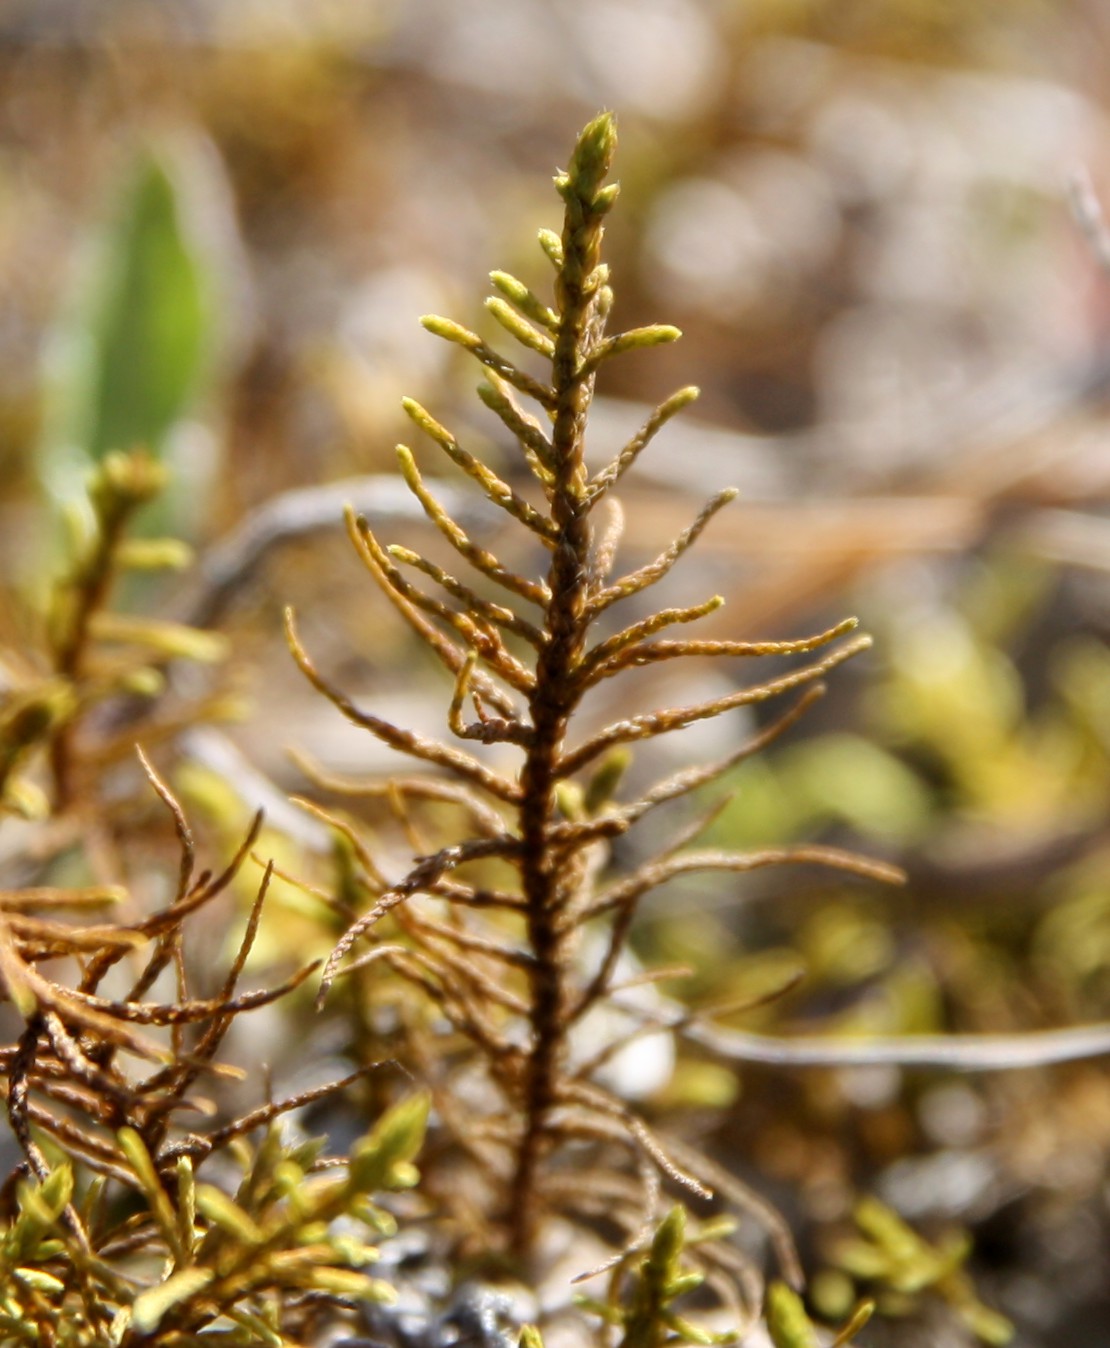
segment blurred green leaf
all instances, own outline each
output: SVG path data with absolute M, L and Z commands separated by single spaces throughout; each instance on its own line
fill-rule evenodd
M 787 758 L 788 780 L 821 818 L 847 823 L 863 835 L 901 842 L 919 839 L 927 828 L 930 808 L 928 793 L 913 772 L 894 756 L 861 736 L 846 734 L 828 734 L 796 748 Z
M 139 1333 L 145 1335 L 156 1329 L 163 1316 L 171 1309 L 182 1302 L 194 1297 L 216 1278 L 215 1270 L 194 1267 L 180 1270 L 172 1274 L 163 1282 L 143 1292 L 136 1298 L 132 1308 L 132 1323 Z
M 805 1311 L 801 1298 L 793 1289 L 781 1282 L 773 1282 L 768 1289 L 766 1311 L 768 1331 L 775 1348 L 817 1348 L 818 1341 L 816 1331 Z
M 81 443 L 95 460 L 111 450 L 143 445 L 157 453 L 174 424 L 185 412 L 197 386 L 207 346 L 209 322 L 201 262 L 183 229 L 179 189 L 165 163 L 148 151 L 140 157 L 122 211 L 109 238 L 102 289 L 88 318 L 89 332 L 95 351 L 87 405 L 83 410 Z
M 190 416 L 214 362 L 221 329 L 215 258 L 190 229 L 190 175 L 183 172 L 184 157 L 162 146 L 136 152 L 114 209 L 94 240 L 78 283 L 56 326 L 51 352 L 41 472 L 48 494 L 60 506 L 82 495 L 91 469 L 111 452 L 144 448 L 157 458 L 165 458 L 174 429 Z M 147 529 L 159 522 L 172 533 L 182 530 L 182 513 L 194 514 L 196 500 L 189 508 L 171 492 L 145 514 Z

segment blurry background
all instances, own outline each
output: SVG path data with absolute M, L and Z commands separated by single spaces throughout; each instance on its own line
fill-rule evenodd
M 723 637 L 790 637 L 858 612 L 877 649 L 840 674 L 806 727 L 744 770 L 712 836 L 733 846 L 823 837 L 899 861 L 911 882 L 897 894 L 783 871 L 746 888 L 702 884 L 648 910 L 643 953 L 698 964 L 690 995 L 705 1002 L 765 986 L 800 952 L 809 974 L 791 996 L 735 1022 L 749 1028 L 861 1031 L 1011 1031 L 1110 1018 L 1110 444 L 1110 277 L 1068 194 L 1079 173 L 1110 202 L 1110 10 L 1099 0 L 589 0 L 161 0 L 9 0 L 0 13 L 0 555 L 8 596 L 32 585 L 50 554 L 53 510 L 80 492 L 89 460 L 112 447 L 149 442 L 179 466 L 168 521 L 205 550 L 281 491 L 392 470 L 394 441 L 410 434 L 397 399 L 411 393 L 513 472 L 506 446 L 470 393 L 474 373 L 416 323 L 429 310 L 477 323 L 486 271 L 498 266 L 546 284 L 534 229 L 559 221 L 550 180 L 584 121 L 602 106 L 620 115 L 622 200 L 608 235 L 619 323 L 676 322 L 684 342 L 613 365 L 594 423 L 596 453 L 612 453 L 657 399 L 689 381 L 704 390 L 694 414 L 660 435 L 626 494 L 629 558 L 656 551 L 720 485 L 742 490 L 668 591 L 688 602 L 719 589 L 730 603 L 706 625 Z M 730 1104 L 718 1143 L 813 1236 L 810 1264 L 822 1261 L 821 1225 L 844 1217 L 853 1189 L 877 1191 L 916 1221 L 972 1229 L 985 1297 L 1017 1320 L 1021 1344 L 1110 1341 L 1107 1190 L 1110 1080 L 1101 1064 L 957 1081 L 930 1073 L 745 1071 L 738 1083 L 711 1064 L 684 1063 L 667 1090 L 696 1123 L 706 1104 Z M 280 605 L 295 600 L 321 664 L 409 723 L 439 724 L 444 695 L 336 536 L 286 544 L 220 612 L 257 711 L 229 735 L 283 789 L 303 784 L 283 750 L 298 741 L 331 767 L 377 770 L 385 759 L 310 697 L 279 641 Z M 719 727 L 660 747 L 682 761 L 720 740 Z M 684 679 L 682 700 L 714 692 L 729 675 L 715 668 Z M 670 670 L 643 697 L 679 696 Z M 824 1288 L 830 1314 L 847 1293 L 832 1277 Z

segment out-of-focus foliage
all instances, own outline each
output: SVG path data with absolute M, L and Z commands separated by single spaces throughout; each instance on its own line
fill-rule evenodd
M 189 1154 L 180 1155 L 170 1176 L 157 1170 L 140 1134 L 128 1127 L 120 1131 L 112 1170 L 129 1191 L 130 1203 L 100 1181 L 87 1190 L 76 1218 L 73 1172 L 64 1161 L 39 1182 L 25 1179 L 17 1186 L 14 1218 L 0 1232 L 0 1260 L 5 1290 L 0 1302 L 0 1341 L 7 1345 L 51 1342 L 62 1348 L 90 1348 L 100 1344 L 139 1345 L 226 1344 L 230 1348 L 283 1347 L 300 1340 L 289 1337 L 287 1302 L 353 1304 L 394 1299 L 394 1290 L 367 1272 L 379 1255 L 372 1241 L 397 1229 L 393 1216 L 373 1201 L 380 1192 L 410 1187 L 418 1178 L 411 1162 L 422 1142 L 428 1102 L 416 1096 L 385 1117 L 354 1146 L 343 1175 L 312 1174 L 325 1139 L 289 1144 L 273 1123 L 256 1148 L 240 1144 L 241 1179 L 233 1195 L 212 1184 L 197 1183 Z M 122 1263 L 112 1248 L 124 1240 L 144 1258 Z
M 130 757 L 137 737 L 155 741 L 179 730 L 181 713 L 166 715 L 158 699 L 166 688 L 165 668 L 170 661 L 218 662 L 227 651 L 222 637 L 171 620 L 113 612 L 113 590 L 122 574 L 180 569 L 190 563 L 190 550 L 175 538 L 129 538 L 135 515 L 164 488 L 165 470 L 144 452 L 106 454 L 87 486 L 92 522 L 80 508 L 67 511 L 71 552 L 66 571 L 54 587 L 45 616 L 47 648 L 42 656 L 17 647 L 0 647 L 0 808 L 38 819 L 96 794 L 95 782 L 123 757 Z M 132 711 L 129 727 L 89 736 L 87 724 L 100 704 L 129 698 L 151 708 L 148 717 Z M 46 787 L 22 771 L 25 764 L 41 771 L 44 750 L 50 782 Z M 219 711 L 214 699 L 192 710 L 198 719 Z
M 182 155 L 172 156 L 167 148 L 160 153 L 151 147 L 137 153 L 127 173 L 126 183 L 85 262 L 77 291 L 68 299 L 53 338 L 55 372 L 45 413 L 46 437 L 41 453 L 41 468 L 52 497 L 71 507 L 86 471 L 111 452 L 144 450 L 157 459 L 164 458 L 171 435 L 195 409 L 215 352 L 217 336 L 217 278 L 209 256 L 190 227 Z M 199 504 L 171 498 L 160 513 L 178 526 L 195 524 Z M 193 472 L 193 487 L 203 490 L 203 477 Z
M 1096 0 L 1067 5 L 623 0 L 284 6 L 265 1 L 93 5 L 15 0 L 0 20 L 0 263 L 6 302 L 0 329 L 0 639 L 6 652 L 46 649 L 12 598 L 45 531 L 29 489 L 65 399 L 93 427 L 95 400 L 142 368 L 52 387 L 44 376 L 44 336 L 63 312 L 83 339 L 108 331 L 105 305 L 65 303 L 90 238 L 123 238 L 124 211 L 104 230 L 105 206 L 118 198 L 120 150 L 165 127 L 203 138 L 226 177 L 240 243 L 234 278 L 258 296 L 258 328 L 208 384 L 202 364 L 180 411 L 223 449 L 211 491 L 171 489 L 197 507 L 204 541 L 237 524 L 277 490 L 382 467 L 401 431 L 400 392 L 462 407 L 463 372 L 411 320 L 471 292 L 477 273 L 501 261 L 534 282 L 517 244 L 543 217 L 546 186 L 572 128 L 603 105 L 621 116 L 625 214 L 610 224 L 622 322 L 679 321 L 686 343 L 656 357 L 677 382 L 699 378 L 704 420 L 661 436 L 627 505 L 629 546 L 647 551 L 705 490 L 740 485 L 735 526 L 705 540 L 705 591 L 730 598 L 718 636 L 795 635 L 819 615 L 855 608 L 878 640 L 869 668 L 831 693 L 807 732 L 746 766 L 713 838 L 737 847 L 824 833 L 904 863 L 911 886 L 892 900 L 802 876 L 780 890 L 764 876 L 683 889 L 676 922 L 656 913 L 642 953 L 696 969 L 676 990 L 752 1029 L 857 1032 L 1015 1031 L 1106 1018 L 1110 991 L 1107 543 L 1104 371 L 1108 284 L 1063 199 L 1066 174 L 1084 164 L 1105 201 L 1107 8 Z M 876 1191 L 908 1217 L 973 1231 L 977 1278 L 1033 1345 L 1107 1337 L 1107 1272 L 1088 1252 L 1106 1243 L 1110 1097 L 1100 1065 L 955 1081 L 915 1072 L 742 1073 L 683 1054 L 658 1109 L 686 1108 L 696 1128 L 723 1104 L 718 1146 L 795 1197 L 799 1231 L 848 1215 L 858 1193 Z M 229 842 L 267 787 L 301 788 L 283 753 L 287 739 L 309 744 L 325 769 L 353 781 L 385 766 L 339 721 L 312 709 L 284 663 L 276 622 L 279 600 L 320 615 L 310 637 L 371 700 L 400 697 L 429 732 L 442 722 L 431 673 L 326 539 L 276 552 L 223 618 L 239 678 L 254 668 L 266 710 L 233 733 L 244 764 L 218 792 L 204 763 L 187 762 L 174 782 L 201 784 L 219 837 Z M 90 746 L 112 731 L 115 702 L 92 691 L 77 722 L 70 702 L 8 702 L 9 779 L 33 814 L 50 785 L 37 766 L 54 723 L 76 724 Z M 631 362 L 602 382 L 595 421 L 599 460 L 635 424 L 656 375 Z M 190 224 L 210 207 L 164 158 L 175 197 L 166 223 L 206 290 L 212 286 Z M 314 950 L 345 923 L 317 887 L 301 893 L 289 940 Z M 387 797 L 353 803 L 349 821 L 391 850 L 405 845 Z M 506 446 L 460 410 L 452 423 L 507 474 Z M 289 1052 L 331 1050 L 300 1011 L 283 1035 Z M 50 683 L 49 660 L 7 668 L 4 693 Z M 449 830 L 445 807 L 430 805 L 420 824 L 433 843 Z M 661 670 L 644 676 L 645 697 L 675 691 Z M 115 821 L 150 828 L 149 816 L 121 804 Z M 148 319 L 135 309 L 112 319 L 117 334 Z M 27 863 L 12 819 L 0 843 Z M 727 692 L 708 675 L 690 697 Z M 100 869 L 115 839 L 97 836 Z
M 1013 1338 L 1013 1327 L 1007 1320 L 981 1303 L 962 1268 L 971 1250 L 968 1239 L 959 1234 L 948 1237 L 936 1246 L 928 1243 L 887 1207 L 873 1199 L 862 1199 L 855 1209 L 854 1219 L 860 1233 L 854 1237 L 845 1236 L 833 1247 L 832 1258 L 838 1267 L 877 1294 L 880 1311 L 892 1314 L 907 1314 L 918 1296 L 930 1291 L 944 1298 L 978 1339 L 989 1345 L 1006 1345 Z
M 672 1303 L 703 1285 L 705 1274 L 684 1264 L 685 1251 L 696 1251 L 699 1244 L 717 1241 L 731 1233 L 732 1225 L 727 1219 L 692 1233 L 687 1231 L 687 1216 L 683 1207 L 675 1207 L 664 1217 L 652 1235 L 649 1248 L 627 1250 L 610 1273 L 608 1300 L 580 1297 L 579 1303 L 620 1330 L 619 1348 L 661 1348 L 665 1344 L 691 1344 L 703 1347 L 735 1341 L 739 1326 L 712 1333 L 676 1312 Z
M 194 948 L 195 916 L 233 886 L 261 832 L 257 815 L 224 870 L 196 870 L 196 840 L 179 802 L 137 746 L 137 735 L 167 758 L 215 705 L 198 698 L 175 708 L 167 692 L 169 666 L 181 672 L 225 653 L 222 639 L 179 622 L 114 612 L 111 590 L 120 572 L 181 566 L 190 559 L 177 540 L 129 537 L 134 516 L 164 485 L 164 470 L 146 453 L 105 454 L 88 484 L 93 526 L 73 539 L 73 554 L 45 613 L 45 650 L 4 647 L 0 701 L 0 813 L 25 827 L 4 838 L 5 883 L 0 892 L 0 990 L 8 1017 L 0 1078 L 10 1135 L 7 1179 L 0 1194 L 0 1342 L 78 1348 L 163 1344 L 295 1345 L 344 1320 L 363 1302 L 391 1300 L 394 1290 L 366 1272 L 378 1253 L 367 1239 L 395 1233 L 394 1218 L 376 1199 L 379 1192 L 412 1188 L 430 1102 L 419 1093 L 389 1109 L 344 1155 L 324 1157 L 324 1143 L 290 1139 L 281 1116 L 335 1093 L 351 1080 L 313 1086 L 239 1114 L 199 1093 L 202 1082 L 238 1076 L 219 1056 L 238 1017 L 293 992 L 316 968 L 307 963 L 278 986 L 247 994 L 236 990 L 258 930 L 275 865 L 266 862 L 226 973 L 208 996 L 193 989 L 212 975 Z M 178 854 L 164 847 L 128 776 L 136 753 L 152 793 L 171 818 Z M 157 857 L 156 871 L 130 884 L 135 850 Z M 186 1130 L 178 1118 L 184 1112 L 207 1120 Z M 234 1162 L 240 1176 L 231 1193 L 227 1170 Z M 88 922 L 107 909 L 117 920 Z M 265 1129 L 257 1148 L 245 1139 Z
M 785 1283 L 775 1282 L 768 1288 L 767 1309 L 767 1326 L 774 1348 L 816 1348 L 820 1341 L 817 1329 L 806 1312 L 802 1297 Z M 870 1318 L 874 1308 L 873 1302 L 863 1302 L 853 1313 L 845 1324 L 837 1332 L 829 1348 L 847 1348 Z
M 144 155 L 136 166 L 121 215 L 106 243 L 108 255 L 98 272 L 100 289 L 87 322 L 88 342 L 92 349 L 92 376 L 88 404 L 74 420 L 71 438 L 96 460 L 112 449 L 142 444 L 156 452 L 195 394 L 206 346 L 206 297 L 200 262 L 183 226 L 180 197 L 168 168 L 153 155 Z

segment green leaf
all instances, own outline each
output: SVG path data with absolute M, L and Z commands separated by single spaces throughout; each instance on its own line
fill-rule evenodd
M 632 761 L 632 755 L 625 746 L 617 746 L 603 757 L 588 781 L 583 796 L 583 803 L 586 813 L 591 816 L 597 813 L 613 800 L 618 787 Z
M 545 228 L 538 231 L 538 239 L 541 247 L 552 263 L 557 268 L 562 267 L 564 259 L 563 245 L 558 234 L 551 230 Z
M 225 1312 L 228 1319 L 244 1328 L 253 1336 L 252 1347 L 255 1343 L 264 1345 L 268 1348 L 282 1348 L 287 1341 L 273 1327 L 269 1325 L 259 1316 L 239 1307 Z
M 860 1330 L 868 1323 L 875 1310 L 875 1302 L 868 1300 L 859 1304 L 854 1310 L 848 1320 L 837 1332 L 831 1348 L 845 1348 Z
M 494 271 L 489 274 L 491 282 L 523 315 L 551 331 L 556 331 L 559 321 L 558 314 L 536 297 L 528 287 L 516 277 L 502 271 Z
M 766 1315 L 768 1331 L 775 1348 L 817 1348 L 818 1342 L 816 1331 L 806 1312 L 801 1297 L 785 1283 L 773 1282 L 767 1292 Z
M 72 1175 L 68 1166 L 61 1166 L 41 1184 L 29 1179 L 20 1181 L 17 1187 L 19 1218 L 4 1238 L 5 1256 L 12 1261 L 41 1256 L 41 1248 L 45 1238 L 54 1230 L 56 1223 L 72 1192 Z
M 95 640 L 140 645 L 148 648 L 160 657 L 188 660 L 200 663 L 218 663 L 226 657 L 230 648 L 228 640 L 222 634 L 205 631 L 172 621 L 102 611 L 92 615 L 89 626 Z
M 263 1242 L 265 1235 L 251 1216 L 230 1197 L 222 1191 L 209 1184 L 202 1184 L 195 1187 L 195 1199 L 197 1210 L 212 1223 L 248 1245 L 257 1245 Z
M 39 1186 L 39 1194 L 50 1210 L 57 1216 L 61 1213 L 72 1197 L 74 1184 L 72 1169 L 69 1164 L 64 1163 L 56 1167 Z
M 394 1289 L 387 1284 L 355 1270 L 323 1266 L 311 1269 L 306 1276 L 306 1283 L 314 1289 L 356 1299 L 380 1302 L 392 1302 L 396 1295 Z
M 158 451 L 170 429 L 183 414 L 196 387 L 207 342 L 207 316 L 199 261 L 182 227 L 179 191 L 166 166 L 153 154 L 144 154 L 137 165 L 124 207 L 109 243 L 104 284 L 90 334 L 96 353 L 86 414 L 85 448 L 95 460 L 110 450 L 142 445 Z
M 229 306 L 219 300 L 227 288 L 209 239 L 197 239 L 186 208 L 192 171 L 181 172 L 185 159 L 171 146 L 154 146 L 135 153 L 111 214 L 98 232 L 79 281 L 54 328 L 50 346 L 43 442 L 39 463 L 44 485 L 56 505 L 79 499 L 89 468 L 114 450 L 146 449 L 164 459 L 173 429 L 192 415 L 208 374 L 215 368 L 218 344 L 226 334 Z M 146 528 L 169 525 L 172 532 L 188 531 L 184 521 L 195 518 L 204 488 L 196 469 L 201 456 L 192 455 L 179 466 L 199 490 L 171 494 L 145 512 Z
M 64 1293 L 67 1285 L 59 1279 L 38 1269 L 18 1267 L 13 1270 L 14 1277 L 34 1290 L 49 1295 L 58 1295 Z
M 423 1142 L 430 1106 L 430 1097 L 425 1093 L 419 1093 L 401 1102 L 382 1117 L 369 1135 L 357 1144 L 351 1153 L 350 1186 L 355 1192 L 368 1193 L 383 1187 L 406 1188 L 416 1182 L 417 1174 L 411 1162 L 418 1153 Z
M 196 1209 L 196 1186 L 192 1164 L 190 1158 L 184 1156 L 177 1159 L 177 1222 L 180 1242 L 183 1249 L 191 1254 L 196 1247 L 197 1237 L 195 1229 Z
M 650 1259 L 651 1267 L 662 1275 L 674 1276 L 672 1270 L 676 1270 L 677 1263 L 685 1244 L 686 1212 L 682 1205 L 675 1205 L 660 1224 L 653 1238 Z
M 193 559 L 193 550 L 183 541 L 173 538 L 150 538 L 146 539 L 128 539 L 121 544 L 116 553 L 117 561 L 120 566 L 133 570 L 182 570 L 189 566 Z
M 123 1127 L 117 1134 L 119 1144 L 137 1179 L 140 1189 L 148 1201 L 151 1212 L 175 1255 L 180 1258 L 185 1257 L 186 1252 L 180 1241 L 176 1218 L 173 1208 L 157 1174 L 155 1167 L 145 1143 L 137 1131 L 130 1127 Z
M 131 1324 L 141 1333 L 149 1333 L 157 1327 L 166 1313 L 175 1306 L 187 1300 L 213 1281 L 216 1275 L 213 1269 L 194 1267 L 176 1272 L 164 1282 L 141 1293 L 133 1302 Z
M 1014 1326 L 1002 1315 L 979 1303 L 975 1303 L 960 1308 L 960 1315 L 966 1325 L 980 1340 L 989 1345 L 1000 1347 L 1009 1343 L 1015 1334 Z

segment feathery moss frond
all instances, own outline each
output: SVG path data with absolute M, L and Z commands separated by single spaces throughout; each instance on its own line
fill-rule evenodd
M 414 859 L 403 875 L 384 884 L 376 861 L 363 863 L 359 886 L 370 900 L 337 943 L 325 967 L 321 999 L 341 974 L 384 967 L 419 988 L 483 1064 L 492 1101 L 464 1148 L 477 1164 L 488 1208 L 480 1239 L 526 1263 L 532 1258 L 548 1211 L 584 1211 L 585 1197 L 569 1191 L 559 1161 L 569 1143 L 590 1143 L 611 1161 L 591 1168 L 634 1240 L 646 1221 L 658 1222 L 663 1182 L 703 1197 L 717 1188 L 767 1224 L 787 1276 L 796 1282 L 799 1269 L 784 1222 L 738 1183 L 655 1131 L 596 1080 L 604 1051 L 572 1068 L 568 1040 L 573 1024 L 628 983 L 617 971 L 640 898 L 677 875 L 797 863 L 822 864 L 881 881 L 898 881 L 898 871 L 829 847 L 770 848 L 750 853 L 689 850 L 702 819 L 653 860 L 623 879 L 598 883 L 600 851 L 658 805 L 694 791 L 787 730 L 814 700 L 827 673 L 868 646 L 867 637 L 848 639 L 853 618 L 799 641 L 653 641 L 667 626 L 695 623 L 724 604 L 721 596 L 636 617 L 613 636 L 595 634 L 601 615 L 665 578 L 736 493 L 720 491 L 657 558 L 612 582 L 623 516 L 611 492 L 660 428 L 698 395 L 691 385 L 666 398 L 606 468 L 591 477 L 586 470 L 586 439 L 595 378 L 624 353 L 677 340 L 679 331 L 663 323 L 606 336 L 614 296 L 602 251 L 605 221 L 619 190 L 607 180 L 616 144 L 615 119 L 605 113 L 587 125 L 555 186 L 565 206 L 561 235 L 541 231 L 540 244 L 556 270 L 550 302 L 512 275 L 494 271 L 488 311 L 510 338 L 548 365 L 541 379 L 526 373 L 469 329 L 447 318 L 425 317 L 424 327 L 470 352 L 490 373 L 478 396 L 516 443 L 531 478 L 527 494 L 461 446 L 455 435 L 412 398 L 402 402 L 407 415 L 485 495 L 545 547 L 543 574 L 518 574 L 470 535 L 429 491 L 410 449 L 397 451 L 404 479 L 435 528 L 479 575 L 462 581 L 412 547 L 380 543 L 363 520 L 350 517 L 351 538 L 377 583 L 454 676 L 446 720 L 455 738 L 498 748 L 497 766 L 401 729 L 357 707 L 314 666 L 289 623 L 290 648 L 308 678 L 346 717 L 397 750 L 440 769 L 469 808 L 476 835 L 425 850 L 402 805 L 397 816 L 413 844 Z M 708 701 L 628 715 L 569 748 L 582 700 L 593 686 L 637 667 L 695 654 L 714 658 L 800 657 L 794 669 Z M 765 731 L 718 762 L 670 777 L 636 800 L 618 799 L 630 744 L 796 690 L 804 695 Z M 665 1219 L 638 1271 L 633 1311 L 622 1312 L 626 1348 L 651 1348 L 665 1341 L 711 1342 L 670 1310 L 670 1300 L 687 1285 L 675 1262 L 683 1245 L 681 1209 Z M 603 927 L 590 968 L 576 951 L 585 926 Z M 444 595 L 426 593 L 405 576 L 400 566 L 422 573 Z M 450 1075 L 436 1097 L 451 1118 Z M 515 393 L 535 400 L 538 416 L 516 404 Z M 496 925 L 480 925 L 482 908 L 496 915 Z M 504 764 L 511 753 L 518 759 L 514 778 Z

